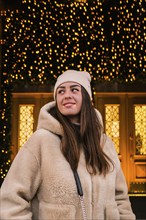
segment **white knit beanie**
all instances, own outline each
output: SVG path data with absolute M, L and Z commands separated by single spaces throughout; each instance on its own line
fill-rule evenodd
M 61 85 L 62 83 L 69 82 L 75 82 L 79 84 L 85 88 L 85 89 L 88 93 L 90 97 L 90 99 L 92 99 L 92 95 L 90 81 L 91 83 L 91 77 L 89 73 L 88 72 L 72 70 L 68 70 L 66 71 L 58 77 L 56 83 L 54 87 L 54 98 L 55 100 L 56 90 L 60 84 Z

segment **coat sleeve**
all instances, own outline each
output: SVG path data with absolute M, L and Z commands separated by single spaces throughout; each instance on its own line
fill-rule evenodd
M 136 219 L 135 215 L 132 210 L 130 201 L 129 199 L 127 186 L 126 182 L 122 169 L 120 168 L 117 174 L 116 181 L 116 186 L 115 197 L 120 216 L 120 220 L 134 220 Z
M 1 198 L 0 212 L 1 218 L 3 220 L 31 220 L 32 218 L 32 214 L 31 209 L 30 202 L 34 196 L 39 186 L 41 180 L 39 163 L 38 163 L 37 159 L 30 150 L 29 151 L 26 147 L 22 147 L 16 156 L 12 164 L 2 185 L 0 194 Z

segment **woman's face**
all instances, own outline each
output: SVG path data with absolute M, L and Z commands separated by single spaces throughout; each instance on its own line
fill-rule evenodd
M 56 94 L 56 98 L 57 104 L 59 110 L 63 115 L 68 117 L 69 118 L 71 122 L 75 123 L 79 123 L 80 118 L 80 114 L 82 102 L 82 98 L 81 85 L 77 83 L 73 82 L 66 82 L 62 84 L 57 88 Z

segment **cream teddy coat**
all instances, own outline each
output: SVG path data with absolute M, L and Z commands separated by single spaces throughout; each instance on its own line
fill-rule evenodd
M 73 220 L 77 220 L 82 219 L 82 211 L 73 174 L 69 164 L 68 163 L 61 152 L 60 147 L 60 135 L 63 135 L 63 131 L 61 126 L 58 121 L 49 114 L 49 109 L 55 105 L 55 102 L 51 102 L 43 107 L 40 112 L 37 129 L 22 148 L 18 152 L 4 181 L 1 188 L 1 201 L 0 208 L 1 220 Z M 90 175 L 86 168 L 84 154 L 81 152 L 78 171 L 83 189 L 86 211 L 88 220 L 134 220 L 135 216 L 132 211 L 127 192 L 127 186 L 121 169 L 119 160 L 113 144 L 110 138 L 103 134 L 102 138 L 104 150 L 109 157 L 111 157 L 115 164 L 115 169 L 105 176 L 101 175 Z M 96 110 L 99 117 L 101 117 L 98 111 Z

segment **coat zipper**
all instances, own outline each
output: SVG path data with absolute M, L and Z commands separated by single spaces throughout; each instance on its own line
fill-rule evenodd
M 82 187 L 79 176 L 77 172 L 77 171 L 72 172 L 74 173 L 74 176 L 77 188 L 78 193 L 80 200 L 82 210 L 83 220 L 87 220 L 87 216 L 85 207 L 84 198 Z

